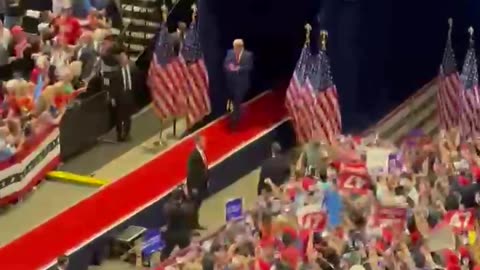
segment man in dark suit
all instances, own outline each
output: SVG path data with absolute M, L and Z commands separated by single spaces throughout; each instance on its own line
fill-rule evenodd
M 122 141 L 130 140 L 131 118 L 134 108 L 134 91 L 136 83 L 137 71 L 135 65 L 130 61 L 124 49 L 119 55 L 119 60 L 120 68 L 118 72 L 120 87 L 115 88 L 113 96 L 115 105 L 114 106 L 115 123 L 119 140 Z
M 251 52 L 244 49 L 244 42 L 240 39 L 236 39 L 233 43 L 233 49 L 228 51 L 224 61 L 224 68 L 226 72 L 227 85 L 229 92 L 231 102 L 233 106 L 233 110 L 230 125 L 231 129 L 235 129 L 240 119 L 241 108 L 241 104 L 246 94 L 250 87 L 250 73 L 253 67 L 253 55 Z
M 199 135 L 195 135 L 194 139 L 195 141 L 195 148 L 190 155 L 188 160 L 187 175 L 186 192 L 190 200 L 192 200 L 195 204 L 195 213 L 194 222 L 193 226 L 197 229 L 205 229 L 199 223 L 199 210 L 203 200 L 205 199 L 208 193 L 208 184 L 209 178 L 208 163 L 204 152 L 206 144 L 204 136 Z
M 291 166 L 289 158 L 285 155 L 281 153 L 282 151 L 280 144 L 274 142 L 271 147 L 272 155 L 270 158 L 264 161 L 261 167 L 259 181 L 257 187 L 257 194 L 260 195 L 265 192 L 271 192 L 270 186 L 266 183 L 266 179 L 270 179 L 272 183 L 278 186 L 282 185 L 290 176 L 291 170 Z
M 117 44 L 113 44 L 110 48 L 106 47 L 102 53 L 101 52 L 102 64 L 101 71 L 104 89 L 108 92 L 108 99 L 111 111 L 112 120 L 116 128 L 117 135 L 117 139 L 120 143 L 129 139 L 131 123 L 131 116 L 133 109 L 133 95 L 134 83 L 132 71 L 130 68 L 128 58 L 123 48 Z

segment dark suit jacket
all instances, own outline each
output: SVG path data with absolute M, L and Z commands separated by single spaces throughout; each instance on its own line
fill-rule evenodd
M 224 69 L 226 73 L 227 84 L 230 91 L 234 94 L 243 96 L 247 92 L 250 87 L 250 73 L 253 68 L 253 55 L 250 51 L 244 50 L 240 57 L 239 61 L 237 62 L 236 56 L 232 48 L 231 50 L 228 51 L 226 56 L 224 60 Z M 230 71 L 228 67 L 231 64 L 237 65 L 240 67 L 238 71 Z
M 126 90 L 123 81 L 123 76 L 121 67 L 117 71 L 113 71 L 110 80 L 110 86 L 108 87 L 110 102 L 115 104 L 114 106 L 118 107 L 119 113 L 121 113 L 121 117 L 129 117 L 133 113 L 134 107 L 134 94 L 135 84 L 136 70 L 134 66 L 130 64 L 130 71 L 132 83 L 132 90 Z
M 200 153 L 196 147 L 190 155 L 188 160 L 187 173 L 187 187 L 190 192 L 195 189 L 199 192 L 200 195 L 204 195 L 207 191 L 208 185 L 208 179 L 209 175 L 208 168 L 208 164 L 205 164 Z
M 260 196 L 262 190 L 271 191 L 270 186 L 265 183 L 265 179 L 270 178 L 274 184 L 278 186 L 284 183 L 289 178 L 290 174 L 290 160 L 288 156 L 282 154 L 277 156 L 270 158 L 264 161 L 261 167 L 260 176 L 257 188 L 257 192 Z

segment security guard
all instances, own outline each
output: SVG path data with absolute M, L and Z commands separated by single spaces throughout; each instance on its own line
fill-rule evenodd
M 110 107 L 111 121 L 113 125 L 115 125 L 117 133 L 117 141 L 124 141 L 122 127 L 119 115 L 121 110 L 120 105 L 118 91 L 122 86 L 122 81 L 118 74 L 121 74 L 121 69 L 119 60 L 119 56 L 123 51 L 120 45 L 116 41 L 114 36 L 107 36 L 102 44 L 100 51 L 100 72 L 102 84 L 102 90 L 107 92 L 107 101 Z

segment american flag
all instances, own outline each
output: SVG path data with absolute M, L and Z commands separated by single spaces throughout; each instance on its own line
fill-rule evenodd
M 175 55 L 173 45 L 169 39 L 169 34 L 166 26 L 162 26 L 154 51 L 153 56 L 148 73 L 147 83 L 151 92 L 153 108 L 161 119 L 165 119 L 171 117 L 179 117 L 185 115 L 186 111 L 186 102 L 187 80 L 185 74 L 185 69 L 181 60 Z
M 312 136 L 319 138 L 325 138 L 332 142 L 341 131 L 341 118 L 337 92 L 336 88 L 331 75 L 329 59 L 325 51 L 321 50 L 317 55 L 313 56 L 312 70 L 307 78 L 306 83 L 307 88 L 309 88 L 313 94 L 313 103 L 311 107 L 313 117 L 310 121 L 312 122 Z
M 461 109 L 460 116 L 460 122 L 461 134 L 464 139 L 479 134 L 480 128 L 479 115 L 480 117 L 480 107 L 478 79 L 478 73 L 477 62 L 473 39 L 470 42 L 470 47 L 467 52 L 462 70 L 462 73 L 460 77 L 463 87 L 460 94 L 460 105 Z
M 310 108 L 314 102 L 313 97 L 313 92 L 307 88 L 305 82 L 308 75 L 311 71 L 311 60 L 312 56 L 308 47 L 309 46 L 305 46 L 302 51 L 298 61 L 286 93 L 286 107 L 292 120 L 297 139 L 301 143 L 308 142 L 312 136 L 312 126 L 311 121 L 314 117 Z
M 441 66 L 440 65 L 439 84 L 439 90 L 437 93 L 437 107 L 440 123 L 440 128 L 448 130 L 458 126 L 459 116 L 459 100 L 458 100 L 462 87 L 457 69 L 455 57 L 451 41 L 451 28 L 448 33 L 448 36 Z
M 189 127 L 200 121 L 204 117 L 210 113 L 211 109 L 210 100 L 208 90 L 208 77 L 200 45 L 196 21 L 192 21 L 189 31 L 186 34 L 184 43 L 181 52 L 181 57 L 186 69 L 186 76 L 188 84 L 188 92 L 186 93 L 187 99 L 187 105 L 186 109 L 187 123 Z

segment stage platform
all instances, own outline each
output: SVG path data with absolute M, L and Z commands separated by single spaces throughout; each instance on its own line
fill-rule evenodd
M 97 248 L 106 236 L 126 225 L 140 221 L 155 225 L 156 221 L 143 216 L 158 209 L 157 201 L 167 192 L 184 179 L 187 153 L 193 148 L 192 141 L 187 138 L 169 149 L 163 154 L 143 166 L 106 187 L 97 193 L 4 247 L 0 251 L 1 264 L 14 269 L 39 269 L 44 266 L 48 266 L 55 257 L 63 253 L 74 253 L 72 257 L 72 269 L 86 269 L 94 254 L 98 252 Z M 276 138 L 288 128 L 284 110 L 264 110 L 271 107 L 272 102 L 283 102 L 269 93 L 251 103 L 245 114 L 245 124 L 239 132 L 233 134 L 227 133 L 225 118 L 217 121 L 200 131 L 207 136 L 209 146 L 206 154 L 213 169 L 213 191 L 218 191 L 258 166 L 260 160 L 268 156 L 268 142 Z M 409 130 L 411 125 L 405 116 L 393 118 L 401 113 L 409 114 L 422 112 L 426 104 L 404 106 L 377 127 L 383 134 L 394 130 L 395 136 Z M 257 152 L 244 168 L 238 169 L 233 166 L 244 161 L 247 155 Z M 32 254 L 26 263 L 20 258 L 24 254 Z M 425 93 L 432 93 L 436 89 L 430 84 Z M 49 243 L 49 249 L 38 249 L 43 243 Z M 431 120 L 415 122 L 417 126 L 431 122 Z M 256 148 L 248 147 L 252 144 L 257 144 Z M 423 100 L 428 103 L 430 96 Z M 212 216 L 210 220 L 219 220 Z M 52 239 L 62 239 L 59 241 L 52 241 Z M 423 115 L 431 115 L 427 111 Z M 178 168 L 174 172 L 170 168 Z M 227 175 L 229 179 L 222 179 Z M 264 142 L 258 142 L 265 138 Z

